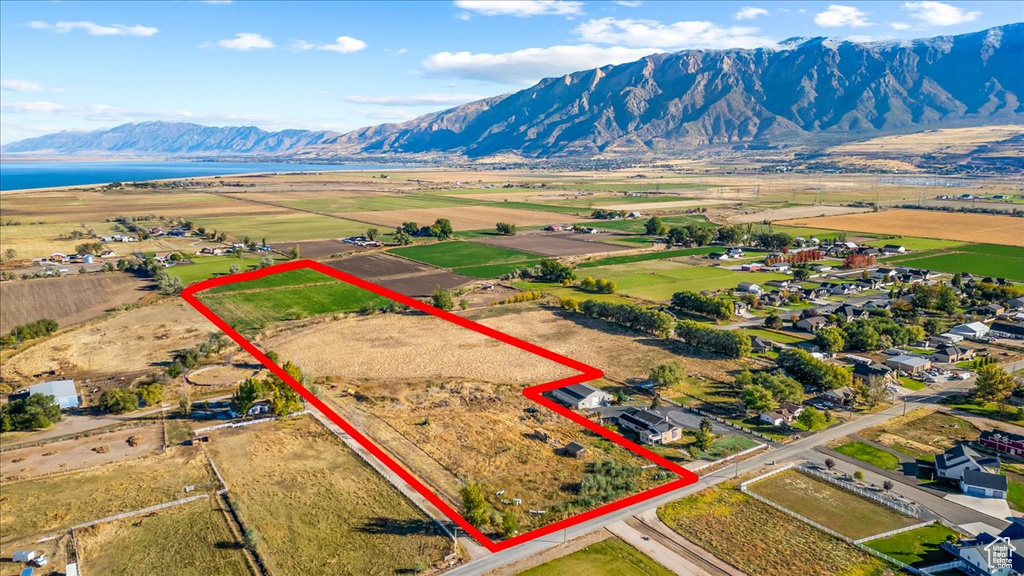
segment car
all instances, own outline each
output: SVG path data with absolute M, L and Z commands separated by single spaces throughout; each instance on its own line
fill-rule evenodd
M 45 567 L 48 563 L 48 557 L 44 554 L 39 556 L 38 556 L 29 563 L 37 567 Z

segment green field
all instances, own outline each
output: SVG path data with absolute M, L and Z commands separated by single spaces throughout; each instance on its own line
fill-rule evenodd
M 320 315 L 359 311 L 364 305 L 388 303 L 387 299 L 351 285 L 314 272 L 318 276 L 327 280 L 322 281 L 310 276 L 310 270 L 297 270 L 280 273 L 274 276 L 238 284 L 223 292 L 208 292 L 199 294 L 200 300 L 235 329 L 244 332 L 257 330 L 271 323 Z
M 344 237 L 363 234 L 370 226 L 365 223 L 308 213 L 277 213 L 193 218 L 196 227 L 204 227 L 208 231 L 226 232 L 230 239 L 236 240 L 246 236 L 258 241 L 265 240 L 269 243 Z
M 899 468 L 900 462 L 897 457 L 887 452 L 869 444 L 858 441 L 852 441 L 833 448 L 838 452 L 882 469 L 895 470 Z
M 649 217 L 641 217 L 643 218 L 611 220 L 600 220 L 587 222 L 587 224 L 596 228 L 607 229 L 636 234 L 643 234 L 645 231 L 645 224 Z M 686 216 L 667 216 L 661 217 L 662 222 L 668 227 L 685 226 L 692 224 L 697 226 L 714 228 L 716 225 L 708 221 L 705 217 L 697 215 L 688 215 Z M 632 203 L 634 199 L 623 200 L 623 203 Z M 681 200 L 684 198 L 671 198 L 674 200 Z M 657 208 L 656 205 L 651 208 Z
M 722 250 L 710 247 L 699 247 L 695 248 L 672 249 L 636 254 L 620 256 L 612 256 L 589 261 L 581 263 L 578 268 L 591 268 L 601 266 L 625 264 L 638 262 L 642 262 L 700 255 L 703 255 Z M 641 236 L 649 243 L 651 238 Z
M 503 208 L 514 209 L 520 209 L 553 213 L 553 220 L 557 220 L 554 214 L 565 214 L 575 215 L 588 213 L 586 208 L 536 202 L 529 202 L 510 201 L 506 202 L 489 202 L 492 204 L 500 204 Z
M 936 564 L 952 560 L 951 555 L 940 548 L 940 544 L 949 536 L 957 534 L 940 523 L 930 525 L 905 532 L 886 538 L 864 542 L 867 546 L 904 563 L 916 566 L 923 566 Z
M 1024 282 L 1024 250 L 1017 247 L 983 244 L 968 244 L 952 249 L 940 249 L 886 259 L 886 262 L 952 273 L 967 272 L 978 275 L 999 277 Z
M 788 344 L 794 344 L 806 341 L 806 339 L 779 331 L 757 328 L 746 328 L 745 331 L 752 336 L 758 336 L 772 341 L 777 343 Z
M 605 576 L 672 576 L 671 572 L 634 548 L 616 538 L 608 538 L 568 555 L 535 567 L 520 573 L 519 576 L 555 576 L 572 575 Z
M 952 248 L 965 245 L 963 241 L 946 240 L 926 238 L 906 237 L 898 237 L 881 240 L 874 240 L 863 244 L 876 247 L 882 247 L 886 245 L 900 245 L 911 251 L 921 251 Z
M 456 241 L 450 241 L 391 249 L 391 253 L 416 261 L 443 268 L 464 268 L 514 263 L 537 259 L 536 255 L 509 249 L 474 242 Z
M 749 485 L 751 491 L 830 529 L 854 539 L 863 538 L 919 523 L 916 518 L 902 515 L 886 507 L 863 498 L 826 482 L 791 469 Z
M 257 265 L 263 257 L 262 255 L 249 254 L 245 253 L 241 259 L 234 256 L 189 256 L 192 264 L 174 266 L 164 269 L 169 275 L 180 277 L 186 285 L 201 280 L 207 279 L 216 276 L 228 274 L 232 265 L 237 265 L 240 272 L 244 272 Z M 276 263 L 284 261 L 284 257 L 274 254 L 270 254 Z
M 788 277 L 780 274 L 739 272 L 717 267 L 694 267 L 668 261 L 648 261 L 635 263 L 587 268 L 586 273 L 597 278 L 604 278 L 616 282 L 619 292 L 641 299 L 657 302 L 669 301 L 674 293 L 681 291 L 692 291 L 696 292 L 734 288 L 741 281 L 763 282 L 773 279 L 782 279 Z
M 506 274 L 510 271 L 526 267 L 531 267 L 540 263 L 542 259 L 530 260 L 499 264 L 495 264 L 454 268 L 453 272 L 476 278 L 497 278 Z
M 691 448 L 691 452 L 698 458 L 710 461 L 715 461 L 754 447 L 758 445 L 756 441 L 740 434 L 735 435 L 721 436 L 713 441 L 708 451 L 702 451 L 696 448 Z
M 202 292 L 206 295 L 213 295 L 238 292 L 318 284 L 326 284 L 339 282 L 335 279 L 310 268 L 302 268 L 285 272 L 268 275 L 261 278 L 215 287 Z

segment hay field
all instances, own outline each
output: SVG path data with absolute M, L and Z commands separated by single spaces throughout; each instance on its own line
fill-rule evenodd
M 784 224 L 799 225 L 787 221 L 795 218 L 810 218 L 867 212 L 871 209 L 841 206 L 819 205 L 810 206 L 801 206 L 745 212 L 737 215 L 728 217 L 728 223 L 733 224 L 759 223 L 767 220 Z
M 55 319 L 62 328 L 102 315 L 118 305 L 137 302 L 151 292 L 152 283 L 148 280 L 139 279 L 131 274 L 95 274 L 39 279 L 5 283 L 3 290 L 4 305 L 0 310 L 0 332 L 7 332 L 15 326 L 45 318 Z
M 950 213 L 920 210 L 891 210 L 879 212 L 787 220 L 778 224 L 878 234 L 897 234 L 911 236 L 1024 247 L 1024 219 L 998 215 Z
M 137 518 L 92 526 L 77 533 L 82 556 L 80 560 L 82 569 L 91 574 L 116 574 L 126 576 L 141 576 L 159 573 L 163 576 L 191 576 L 197 574 L 216 574 L 226 576 L 247 576 L 252 574 L 241 547 L 229 528 L 224 514 L 214 499 L 204 499 Z
M 451 552 L 451 541 L 441 535 L 436 525 L 330 432 L 309 417 L 261 424 L 244 429 L 217 431 L 208 448 L 229 487 L 231 500 L 245 526 L 257 529 L 263 537 L 257 548 L 273 574 L 392 575 L 396 573 L 412 573 L 418 561 L 429 566 Z
M 493 229 L 497 222 L 510 222 L 520 226 L 532 226 L 549 224 L 553 222 L 568 223 L 581 221 L 581 218 L 566 214 L 551 213 L 532 210 L 508 209 L 498 205 L 460 206 L 442 208 L 428 208 L 344 213 L 346 218 L 394 228 L 407 221 L 412 221 L 424 225 L 430 224 L 439 218 L 448 218 L 456 230 L 470 230 Z
M 192 192 L 138 192 L 87 190 L 76 189 L 9 194 L 5 192 L 0 195 L 3 201 L 4 219 L 30 222 L 42 220 L 48 222 L 101 222 L 119 215 L 156 215 L 166 217 L 213 217 L 228 214 L 284 213 L 288 210 L 271 206 L 243 202 L 211 194 Z
M 213 489 L 216 481 L 206 459 L 197 449 L 189 447 L 177 447 L 157 456 L 118 463 L 83 471 L 3 484 L 0 490 L 0 530 L 4 542 L 65 529 L 77 524 L 174 500 L 183 496 L 183 486 L 192 485 Z
M 169 361 L 173 351 L 195 345 L 216 330 L 206 319 L 183 301 L 175 299 L 116 314 L 109 318 L 68 331 L 17 352 L 3 363 L 0 373 L 4 378 L 19 382 L 33 381 L 33 375 L 52 370 L 65 377 L 86 378 L 119 377 L 153 370 Z

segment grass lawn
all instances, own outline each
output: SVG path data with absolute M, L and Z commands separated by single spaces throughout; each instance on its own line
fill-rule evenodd
M 170 501 L 183 496 L 183 487 L 190 484 L 210 488 L 214 487 L 215 479 L 207 462 L 196 448 L 172 448 L 161 455 L 117 463 L 87 470 L 4 484 L 0 501 L 0 532 L 5 540 L 13 540 L 69 527 L 84 522 Z
M 729 419 L 729 421 L 765 436 L 776 442 L 785 443 L 792 440 L 792 434 L 783 432 L 778 428 L 764 422 L 757 415 L 743 419 Z
M 710 461 L 715 461 L 754 447 L 758 445 L 756 441 L 740 434 L 733 435 L 721 436 L 713 441 L 708 451 L 704 452 L 694 447 L 691 448 L 691 452 L 698 458 Z
M 208 449 L 230 488 L 230 498 L 245 526 L 254 528 L 262 534 L 262 541 L 257 548 L 272 574 L 351 574 L 379 576 L 418 572 L 416 565 L 429 566 L 451 551 L 451 542 L 440 534 L 435 523 L 416 508 L 335 436 L 309 416 L 298 419 L 259 424 L 244 430 L 221 431 L 216 434 Z
M 1019 511 L 1024 511 L 1024 466 L 1003 464 L 1003 471 L 1007 478 L 1008 488 L 1007 501 L 1012 509 Z
M 887 259 L 888 264 L 896 263 L 951 273 L 968 272 L 979 275 L 1005 278 L 1024 282 L 1024 251 L 1017 247 L 985 244 L 968 244 L 950 249 L 939 249 Z
M 476 278 L 498 278 L 514 270 L 534 266 L 540 263 L 542 259 L 535 259 L 508 263 L 473 266 L 455 268 L 451 270 L 457 273 Z
M 902 386 L 908 389 L 916 391 L 924 388 L 928 385 L 923 382 L 911 379 L 911 378 L 901 376 L 899 379 Z
M 862 538 L 919 523 L 918 519 L 899 514 L 892 510 L 819 479 L 791 469 L 750 485 L 749 490 L 828 528 L 854 539 Z
M 388 303 L 388 299 L 351 285 L 309 270 L 296 270 L 234 285 L 231 290 L 220 292 L 205 292 L 198 294 L 201 301 L 238 331 L 257 330 L 273 322 L 305 318 L 318 315 L 359 311 L 364 305 Z M 310 276 L 312 274 L 325 280 L 321 281 Z
M 834 448 L 835 451 L 862 461 L 882 469 L 895 470 L 900 467 L 900 462 L 897 457 L 887 452 L 869 444 L 858 441 L 851 441 Z
M 391 253 L 423 263 L 443 268 L 462 268 L 521 262 L 528 260 L 537 260 L 536 255 L 500 247 L 473 242 L 453 241 L 397 248 L 390 250 Z
M 555 576 L 570 575 L 617 576 L 669 576 L 673 573 L 639 551 L 617 538 L 608 538 L 568 555 L 535 567 L 520 573 L 519 576 Z
M 652 261 L 591 268 L 586 271 L 588 275 L 615 281 L 619 292 L 638 298 L 655 302 L 665 302 L 671 299 L 673 294 L 680 291 L 695 291 L 716 290 L 732 288 L 742 281 L 763 281 L 786 278 L 786 276 L 777 274 L 738 272 L 719 267 L 705 266 L 699 267 L 682 265 L 672 261 Z
M 894 245 L 903 246 L 910 251 L 919 251 L 943 249 L 958 247 L 966 244 L 962 241 L 908 237 L 898 237 L 882 240 L 875 240 L 863 243 L 866 245 L 880 248 L 886 245 Z
M 790 576 L 794 574 L 813 574 L 817 576 L 873 576 L 891 573 L 891 568 L 887 563 L 784 513 L 745 495 L 732 486 L 721 485 L 665 505 L 657 511 L 660 519 L 680 534 L 747 573 L 762 576 Z
M 186 285 L 217 276 L 228 274 L 232 265 L 237 265 L 240 272 L 244 272 L 257 265 L 264 256 L 255 254 L 243 253 L 243 258 L 232 256 L 189 256 L 192 264 L 174 266 L 162 269 L 169 274 L 180 277 Z M 274 254 L 268 254 L 278 263 L 285 261 L 284 257 Z
M 77 533 L 83 556 L 82 563 L 90 572 L 96 574 L 189 576 L 203 573 L 230 576 L 251 574 L 240 545 L 228 527 L 223 513 L 214 499 L 210 498 L 160 511 L 156 514 L 91 527 Z
M 787 344 L 794 344 L 807 341 L 807 339 L 780 331 L 758 328 L 744 328 L 745 332 L 752 336 L 758 336 L 778 343 Z
M 930 525 L 905 532 L 886 538 L 864 542 L 868 547 L 883 553 L 895 559 L 914 566 L 923 566 L 941 563 L 952 559 L 950 554 L 939 548 L 940 544 L 950 535 L 956 535 L 955 532 L 940 523 Z
M 1009 409 L 1005 411 L 1000 409 L 999 405 L 994 402 L 990 402 L 985 404 L 978 404 L 967 398 L 961 397 L 952 397 L 942 401 L 943 405 L 949 408 L 961 410 L 974 415 L 1008 422 L 1020 426 L 1024 426 L 1024 417 L 1018 417 L 1018 411 Z
M 259 214 L 215 217 L 201 217 L 192 219 L 196 227 L 205 227 L 207 231 L 214 230 L 227 233 L 230 239 L 241 239 L 244 235 L 261 242 L 264 238 L 269 243 L 344 237 L 363 234 L 371 225 L 359 222 L 315 214 L 293 212 L 293 213 Z

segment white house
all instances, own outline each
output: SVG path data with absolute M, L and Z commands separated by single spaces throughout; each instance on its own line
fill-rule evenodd
M 972 322 L 970 323 L 957 325 L 950 330 L 950 333 L 959 335 L 965 338 L 980 338 L 986 336 L 990 330 L 989 326 L 981 322 Z
M 54 397 L 57 404 L 62 410 L 71 408 L 75 408 L 80 405 L 79 398 L 75 385 L 74 380 L 67 379 L 65 380 L 60 380 L 45 382 L 28 387 L 29 394 L 39 394 L 50 395 Z
M 591 409 L 606 405 L 611 402 L 612 396 L 605 392 L 585 384 L 577 384 L 550 391 L 554 399 L 570 407 L 577 409 Z
M 758 284 L 750 282 L 740 282 L 737 286 L 738 291 L 750 293 L 755 294 L 760 294 L 764 291 Z

